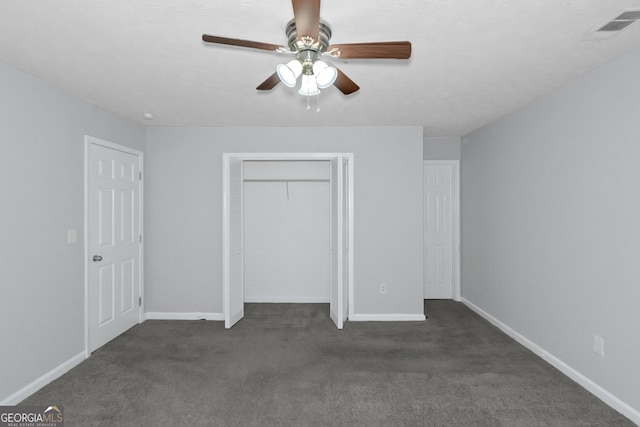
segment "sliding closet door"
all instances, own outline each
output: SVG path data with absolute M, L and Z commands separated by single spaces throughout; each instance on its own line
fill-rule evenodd
M 243 185 L 242 160 L 235 157 L 226 157 L 225 166 L 227 170 L 223 177 L 227 179 L 224 185 L 224 202 L 226 212 L 224 230 L 224 242 L 225 258 L 223 276 L 223 292 L 225 328 L 230 328 L 244 316 L 243 241 Z

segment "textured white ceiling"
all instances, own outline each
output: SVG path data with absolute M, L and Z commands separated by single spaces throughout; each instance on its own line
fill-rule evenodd
M 346 97 L 333 87 L 324 91 L 320 97 L 320 112 L 316 112 L 316 99 L 311 97 L 312 109 L 306 110 L 307 99 L 281 84 L 269 92 L 256 92 L 255 87 L 274 72 L 276 64 L 287 61 L 286 55 L 257 50 L 202 43 L 202 33 L 286 45 L 285 25 L 293 16 L 290 0 L 1 0 L 0 5 L 0 61 L 40 77 L 93 102 L 146 125 L 191 126 L 308 126 L 421 125 L 427 136 L 460 136 L 513 110 L 552 89 L 640 46 L 640 23 L 634 24 L 610 39 L 590 40 L 586 35 L 629 8 L 640 8 L 640 0 L 401 0 L 392 2 L 377 0 L 323 0 L 320 16 L 333 27 L 332 43 L 408 40 L 414 45 L 410 61 L 384 60 L 335 61 L 337 66 L 362 87 L 359 92 Z M 153 113 L 155 120 L 146 122 L 142 117 L 145 112 Z

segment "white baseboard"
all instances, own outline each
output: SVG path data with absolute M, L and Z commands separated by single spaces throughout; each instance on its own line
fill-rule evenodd
M 63 375 L 70 370 L 78 365 L 85 360 L 86 354 L 84 351 L 74 356 L 60 365 L 11 395 L 0 401 L 0 406 L 11 406 L 16 405 L 40 389 Z
M 425 321 L 426 319 L 425 314 L 383 314 L 350 314 L 347 320 L 356 322 L 361 321 Z
M 318 297 L 253 297 L 245 297 L 245 302 L 248 303 L 328 303 L 330 302 L 328 298 Z
M 468 300 L 462 297 L 462 303 L 481 316 L 505 333 L 559 370 L 564 374 L 580 385 L 614 409 L 640 426 L 640 412 L 629 405 L 602 387 L 538 345 L 519 333 Z
M 185 313 L 175 312 L 148 312 L 144 313 L 144 320 L 203 320 L 224 321 L 224 315 L 221 313 L 211 313 L 189 312 Z

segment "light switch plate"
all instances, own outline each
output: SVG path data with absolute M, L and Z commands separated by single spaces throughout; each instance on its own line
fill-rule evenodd
M 604 342 L 603 338 L 596 335 L 594 335 L 593 338 L 593 348 L 594 352 L 604 357 Z
M 77 230 L 75 229 L 69 229 L 67 235 L 68 233 L 68 244 L 72 244 L 77 243 Z

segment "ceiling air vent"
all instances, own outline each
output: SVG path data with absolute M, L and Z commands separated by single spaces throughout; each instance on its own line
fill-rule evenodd
M 629 25 L 633 23 L 640 18 L 640 10 L 629 10 L 624 12 L 611 21 L 606 24 L 596 31 L 619 31 L 625 28 Z
M 636 21 L 634 20 L 615 20 L 606 24 L 598 30 L 596 30 L 600 32 L 603 31 L 619 31 L 625 28 L 629 25 Z
M 612 37 L 622 30 L 640 19 L 640 10 L 625 10 L 616 17 L 602 26 L 591 32 L 584 38 L 588 40 L 594 40 Z

